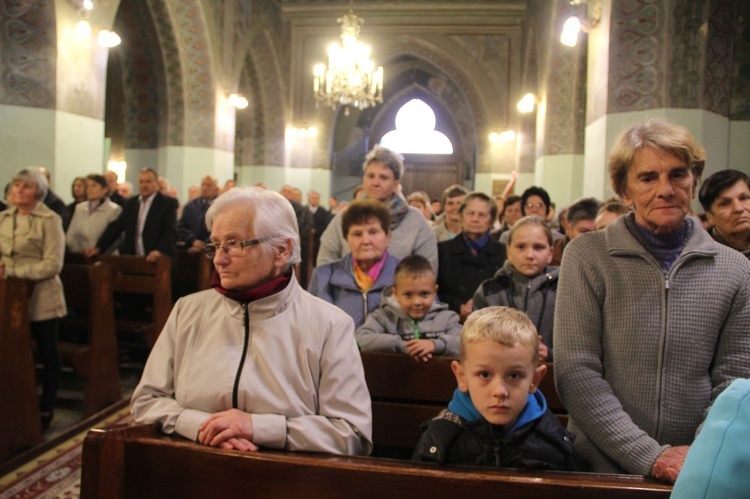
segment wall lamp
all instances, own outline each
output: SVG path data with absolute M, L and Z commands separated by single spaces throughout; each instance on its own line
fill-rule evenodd
M 517 108 L 519 112 L 524 113 L 530 113 L 534 111 L 535 106 L 536 102 L 536 96 L 532 93 L 526 93 L 522 98 L 517 104 Z
M 601 0 L 593 0 L 589 3 L 585 0 L 571 0 L 570 4 L 575 12 L 580 11 L 565 21 L 560 38 L 561 43 L 570 47 L 575 47 L 577 43 L 580 30 L 587 33 L 598 25 L 601 19 L 602 5 Z
M 307 138 L 315 138 L 318 134 L 318 129 L 314 125 L 309 127 L 288 127 L 286 131 L 287 137 L 292 138 L 298 138 L 302 139 Z
M 248 99 L 237 93 L 233 93 L 228 96 L 228 101 L 230 105 L 238 109 L 244 109 L 248 107 L 249 103 Z
M 92 27 L 88 19 L 89 14 L 94 8 L 94 4 L 92 0 L 84 0 L 77 5 L 79 21 L 78 21 L 74 30 L 76 36 L 82 39 L 90 39 L 92 32 Z M 99 46 L 109 48 L 115 47 L 121 43 L 121 38 L 113 31 L 102 29 L 97 33 L 97 42 Z
M 490 133 L 488 138 L 491 142 L 496 143 L 508 142 L 513 141 L 516 137 L 516 133 L 512 130 L 506 129 L 499 133 L 495 132 Z

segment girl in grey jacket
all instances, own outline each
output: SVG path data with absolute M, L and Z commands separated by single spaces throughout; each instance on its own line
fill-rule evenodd
M 483 282 L 476 291 L 473 300 L 473 309 L 477 310 L 491 306 L 506 306 L 522 311 L 529 317 L 536 327 L 544 346 L 540 346 L 541 361 L 553 362 L 552 334 L 559 268 L 548 266 L 552 257 L 552 236 L 545 222 L 540 217 L 530 216 L 519 220 L 511 230 L 507 250 L 508 258 L 502 268 L 498 270 L 494 277 Z

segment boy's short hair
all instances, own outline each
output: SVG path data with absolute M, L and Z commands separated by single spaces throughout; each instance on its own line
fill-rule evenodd
M 553 246 L 553 238 L 552 233 L 546 221 L 541 217 L 534 215 L 526 216 L 516 221 L 509 231 L 508 244 L 509 246 L 511 244 L 514 233 L 520 228 L 527 225 L 536 225 L 543 229 L 547 238 L 549 245 Z
M 531 351 L 534 364 L 538 364 L 539 352 L 539 342 L 537 330 L 532 322 L 525 313 L 509 307 L 493 306 L 478 310 L 469 315 L 462 329 L 460 343 L 460 360 L 465 361 L 466 344 L 490 340 L 507 347 L 513 347 L 517 343 Z
M 436 277 L 434 270 L 431 264 L 423 255 L 414 254 L 406 257 L 399 262 L 394 273 L 394 285 L 400 276 L 408 275 L 413 276 L 429 274 L 434 278 Z

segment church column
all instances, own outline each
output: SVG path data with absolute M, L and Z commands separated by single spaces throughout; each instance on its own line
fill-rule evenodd
M 569 204 L 583 195 L 584 151 L 583 138 L 586 68 L 585 58 L 586 44 L 581 39 L 576 47 L 563 46 L 560 42 L 560 33 L 564 22 L 572 13 L 568 1 L 557 0 L 546 17 L 548 24 L 540 29 L 542 44 L 539 62 L 540 73 L 539 80 L 539 106 L 536 117 L 536 141 L 535 184 L 544 187 L 558 207 Z
M 185 199 L 190 185 L 200 184 L 200 179 L 207 174 L 213 175 L 222 183 L 233 176 L 234 159 L 235 109 L 228 102 L 229 93 L 235 91 L 230 67 L 224 68 L 225 55 L 232 55 L 236 44 L 243 45 L 242 33 L 236 32 L 236 24 L 244 21 L 245 13 L 234 13 L 235 3 L 228 3 L 219 11 L 207 12 L 199 0 L 188 0 L 176 3 L 159 0 L 147 0 L 163 50 L 167 55 L 165 70 L 168 116 L 162 126 L 165 132 L 160 138 L 157 154 L 157 170 L 171 181 L 181 199 Z M 126 157 L 136 158 L 142 153 L 126 149 Z M 176 67 L 171 58 L 177 56 L 179 63 Z M 225 36 L 234 43 L 225 44 Z
M 663 117 L 687 127 L 707 150 L 707 162 L 704 176 L 728 167 L 750 170 L 745 159 L 750 152 L 747 140 L 750 96 L 738 92 L 742 82 L 747 89 L 748 76 L 736 71 L 737 66 L 743 62 L 739 53 L 738 22 L 740 11 L 740 1 L 701 0 L 646 1 L 628 4 L 603 0 L 602 23 L 589 34 L 588 104 L 586 126 L 585 190 L 589 193 L 603 198 L 612 195 L 606 170 L 607 154 L 618 133 L 627 125 L 653 117 Z M 744 65 L 747 73 L 748 61 L 745 55 Z M 697 200 L 693 206 L 698 209 Z
M 106 5 L 99 4 L 87 15 L 92 28 L 90 36 L 82 36 L 74 31 L 80 18 L 78 9 L 66 0 L 51 2 L 4 3 L 0 9 L 0 51 L 2 55 L 2 85 L 0 92 L 0 170 L 4 184 L 16 170 L 28 166 L 44 166 L 50 170 L 54 189 L 65 199 L 71 199 L 70 186 L 74 177 L 102 170 L 104 161 L 104 100 L 105 78 L 108 50 L 97 45 L 97 35 L 100 29 L 111 27 L 119 1 L 110 2 Z

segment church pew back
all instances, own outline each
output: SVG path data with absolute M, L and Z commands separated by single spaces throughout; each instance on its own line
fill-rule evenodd
M 450 364 L 457 359 L 445 357 L 435 357 L 426 363 L 418 363 L 406 355 L 371 352 L 361 352 L 366 380 L 372 401 L 373 419 L 373 442 L 375 446 L 384 446 L 405 449 L 414 449 L 421 434 L 421 424 L 433 418 L 448 405 L 457 386 Z M 546 363 L 548 371 L 539 388 L 547 400 L 549 409 L 556 414 L 562 424 L 567 425 L 567 414 L 555 389 L 554 380 L 553 363 Z
M 134 334 L 143 337 L 148 348 L 152 347 L 165 324 L 172 307 L 172 298 L 171 279 L 172 259 L 163 254 L 155 264 L 147 262 L 144 257 L 125 255 L 100 255 L 96 259 L 112 266 L 114 272 L 112 288 L 115 293 L 115 309 L 124 310 L 116 320 L 116 329 L 119 333 Z M 139 295 L 150 301 L 148 307 L 142 306 L 141 309 L 149 308 L 150 314 L 146 317 L 131 318 L 130 316 L 134 311 L 132 305 L 134 295 Z M 76 254 L 66 254 L 65 264 L 91 264 L 94 262 Z
M 188 253 L 185 248 L 178 248 L 177 253 L 174 280 L 174 298 L 175 300 L 183 296 L 210 288 L 211 278 L 213 269 L 212 260 L 206 257 L 203 253 Z
M 366 380 L 372 401 L 373 421 L 373 445 L 413 450 L 421 434 L 420 425 L 436 416 L 442 409 L 446 408 L 456 388 L 456 382 L 450 366 L 451 358 L 435 357 L 426 363 L 418 363 L 406 355 L 366 352 L 361 353 Z
M 12 277 L 0 279 L 0 463 L 17 452 L 40 443 L 42 439 L 35 376 L 35 367 L 29 321 L 28 299 L 33 288 L 33 283 Z
M 672 487 L 639 476 L 505 470 L 469 467 L 442 467 L 425 464 L 366 457 L 352 457 L 269 451 L 243 453 L 206 447 L 178 438 L 159 435 L 153 424 L 91 431 L 84 442 L 81 498 L 220 497 L 258 497 L 393 498 L 422 497 L 441 498 L 502 496 L 547 499 L 566 497 L 604 497 L 608 499 L 668 497 Z
M 61 338 L 69 338 L 59 343 L 60 352 L 64 360 L 73 367 L 74 372 L 85 380 L 83 413 L 85 418 L 121 399 L 113 297 L 113 267 L 103 262 L 97 262 L 92 265 L 66 263 L 60 275 L 63 285 L 69 315 L 61 321 Z M 84 341 L 72 341 L 79 338 Z

